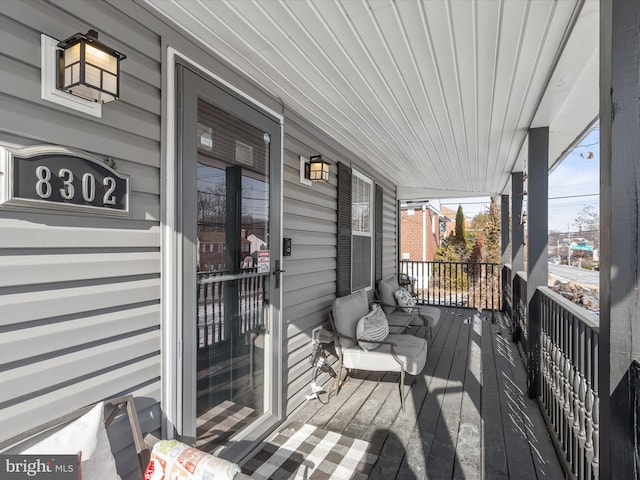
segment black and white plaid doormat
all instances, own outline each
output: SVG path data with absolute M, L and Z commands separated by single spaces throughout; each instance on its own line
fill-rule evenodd
M 299 479 L 317 480 L 330 479 L 352 479 L 363 480 L 367 478 L 377 458 L 374 454 L 369 453 L 369 442 L 351 438 L 334 432 L 330 432 L 308 424 L 294 423 L 262 445 L 257 454 L 242 465 L 242 471 L 256 480 L 267 479 L 272 480 Z
M 202 450 L 211 451 L 216 447 L 226 443 L 231 436 L 246 426 L 252 417 L 255 410 L 245 406 L 228 401 L 224 401 L 196 418 L 197 438 L 196 447 Z

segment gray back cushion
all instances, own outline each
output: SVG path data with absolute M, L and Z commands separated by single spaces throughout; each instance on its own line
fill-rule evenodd
M 335 299 L 333 306 L 333 315 L 336 329 L 338 334 L 354 337 L 356 336 L 356 327 L 359 320 L 369 312 L 368 300 L 367 295 L 364 289 L 349 295 Z M 341 346 L 346 348 L 354 345 L 357 343 L 349 339 L 340 339 Z
M 380 301 L 384 304 L 383 309 L 386 314 L 390 314 L 395 310 L 396 300 L 394 293 L 398 289 L 397 282 L 394 277 L 393 279 L 380 280 L 378 284 L 378 292 L 380 299 Z

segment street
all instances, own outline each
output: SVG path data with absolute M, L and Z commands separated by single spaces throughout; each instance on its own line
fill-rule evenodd
M 588 286 L 599 288 L 599 271 L 587 270 L 572 266 L 564 265 L 560 265 L 549 263 L 548 268 L 549 274 L 555 277 L 572 281 Z

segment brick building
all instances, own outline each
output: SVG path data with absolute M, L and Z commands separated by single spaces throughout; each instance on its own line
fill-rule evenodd
M 401 204 L 400 213 L 400 252 L 401 260 L 422 261 L 434 261 L 437 248 L 448 230 L 455 229 L 454 217 L 443 214 L 437 201 L 424 201 L 420 202 L 409 202 Z

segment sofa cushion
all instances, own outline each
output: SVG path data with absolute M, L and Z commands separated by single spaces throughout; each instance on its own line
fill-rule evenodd
M 378 348 L 381 344 L 368 342 L 368 340 L 379 342 L 384 341 L 389 334 L 389 325 L 383 311 L 378 304 L 373 304 L 371 311 L 359 320 L 356 327 L 356 336 L 359 346 L 365 350 L 372 350 Z
M 339 335 L 344 335 L 354 338 L 356 337 L 356 327 L 359 320 L 369 312 L 368 298 L 365 290 L 361 290 L 346 296 L 337 298 L 333 302 L 333 314 L 336 331 Z M 355 340 L 340 338 L 341 347 L 349 347 L 357 344 Z

